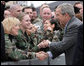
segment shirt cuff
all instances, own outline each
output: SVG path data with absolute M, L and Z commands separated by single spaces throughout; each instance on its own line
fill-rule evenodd
M 52 51 L 47 51 L 47 52 L 50 58 L 51 57 L 52 59 L 53 56 L 51 52 Z
M 49 42 L 49 46 L 51 44 L 50 40 Z

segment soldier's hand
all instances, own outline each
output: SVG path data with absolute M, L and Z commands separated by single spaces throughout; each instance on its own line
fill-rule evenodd
M 51 41 L 47 40 L 44 40 L 36 46 L 40 47 L 38 48 L 44 48 L 49 47 L 49 42 Z
M 27 30 L 26 30 L 28 34 L 33 33 L 35 33 L 37 31 L 37 27 L 32 24 L 30 26 L 29 25 Z
M 27 52 L 27 56 L 28 58 L 31 54 L 31 52 Z
M 48 56 L 48 54 L 42 51 L 41 51 L 37 53 L 36 52 L 36 57 L 40 60 L 45 60 Z

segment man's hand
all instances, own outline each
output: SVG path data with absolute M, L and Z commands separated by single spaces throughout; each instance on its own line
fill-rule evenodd
M 47 40 L 44 40 L 36 46 L 40 47 L 38 48 L 44 48 L 49 47 L 49 42 L 51 41 Z
M 48 57 L 48 53 L 46 53 L 42 51 L 41 51 L 37 53 L 36 52 L 36 56 L 40 61 L 41 59 L 41 61 L 46 59 Z

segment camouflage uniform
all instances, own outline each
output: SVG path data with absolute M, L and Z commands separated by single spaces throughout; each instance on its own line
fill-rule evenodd
M 17 48 L 15 42 L 16 44 L 16 41 L 15 37 L 12 37 L 11 41 L 10 38 L 8 34 L 5 34 L 5 48 L 7 57 L 13 59 L 11 60 L 16 60 L 27 59 L 28 57 L 27 52 L 26 52 L 22 50 Z
M 22 30 L 19 30 L 18 33 L 19 34 L 15 37 L 17 41 L 16 44 L 16 46 L 20 49 L 27 51 L 29 50 L 30 45 L 30 41 L 29 41 L 30 39 L 27 35 L 26 37 L 26 33 L 23 34 Z
M 42 21 L 43 20 L 40 20 L 38 21 L 34 24 L 33 25 L 37 27 L 39 31 L 40 29 L 41 31 Z
M 35 24 L 41 21 L 41 19 L 40 18 L 36 18 L 32 23 L 33 24 Z
M 28 58 L 30 59 L 35 58 L 35 52 L 32 51 L 32 48 L 36 46 L 37 46 L 38 42 L 39 44 L 38 38 L 38 34 L 36 33 L 32 33 L 29 35 L 28 36 L 26 32 L 23 34 L 22 30 L 19 30 L 19 33 L 17 37 L 16 35 L 16 41 L 17 39 L 16 45 L 18 48 L 23 50 L 27 52 L 28 51 L 29 52 L 28 56 L 29 54 Z M 40 50 L 38 48 L 34 48 L 37 49 L 38 52 Z
M 26 31 L 24 34 L 21 29 L 20 31 L 19 29 L 19 33 L 17 37 L 16 35 L 16 41 L 17 39 L 16 45 L 18 48 L 23 50 L 27 52 L 28 52 L 28 58 L 30 59 L 35 58 L 35 52 L 33 52 L 31 51 L 32 47 L 36 46 L 38 43 L 37 44 L 36 34 L 31 33 L 33 34 L 29 35 L 27 35 Z
M 10 41 L 9 37 L 6 33 L 5 37 L 6 41 L 5 39 L 6 43 L 6 47 L 5 45 L 6 49 L 6 53 L 8 56 L 9 57 L 14 60 L 28 59 L 35 58 L 35 52 L 32 52 L 31 49 L 38 44 L 36 37 L 36 36 L 37 35 L 32 33 L 29 37 L 26 33 L 26 32 L 23 34 L 22 30 L 17 31 L 19 32 L 17 36 L 14 36 L 12 41 Z

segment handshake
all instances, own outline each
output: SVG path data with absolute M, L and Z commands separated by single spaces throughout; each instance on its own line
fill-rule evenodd
M 43 51 L 39 51 L 41 52 L 36 53 L 36 57 L 40 60 L 44 60 L 44 59 L 48 58 L 48 53 L 47 53 Z M 38 49 L 43 48 L 49 47 L 49 42 L 51 41 L 47 40 L 44 40 L 36 46 L 38 46 L 40 48 Z
M 36 52 L 36 57 L 40 60 L 42 61 L 43 60 L 47 58 L 48 58 L 48 53 L 46 53 L 42 51 L 41 51 L 37 53 Z
M 49 47 L 49 45 L 50 41 L 48 40 L 44 40 L 36 46 L 38 46 L 40 48 L 38 49 L 43 48 Z

